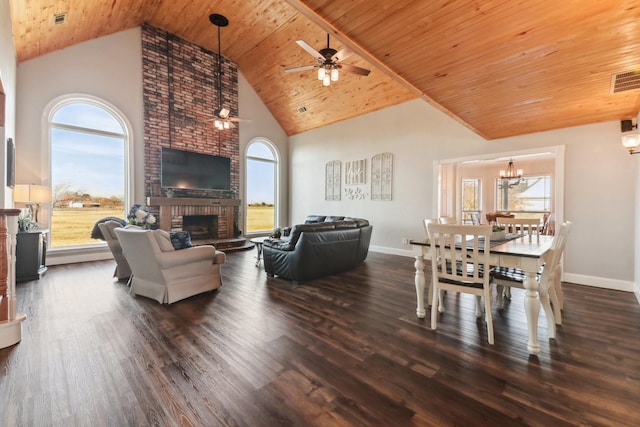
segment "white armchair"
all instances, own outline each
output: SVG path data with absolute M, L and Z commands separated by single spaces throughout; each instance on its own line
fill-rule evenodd
M 106 222 L 97 224 L 97 225 L 113 256 L 116 264 L 114 275 L 119 280 L 129 279 L 131 275 L 131 270 L 129 265 L 122 252 L 122 249 L 115 233 L 114 229 L 122 227 L 121 224 L 115 221 L 108 221 Z
M 132 272 L 130 293 L 148 297 L 154 299 L 163 304 L 169 304 L 197 294 L 218 289 L 221 285 L 220 265 L 226 261 L 225 253 L 216 250 L 214 246 L 206 245 L 176 250 L 171 243 L 169 232 L 161 230 L 141 230 L 117 228 L 115 232 Z

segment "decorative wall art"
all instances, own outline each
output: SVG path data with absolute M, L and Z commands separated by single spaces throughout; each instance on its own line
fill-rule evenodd
M 345 185 L 359 185 L 366 184 L 366 158 L 361 160 L 351 161 L 345 163 Z
M 361 187 L 357 187 L 353 188 L 345 188 L 345 197 L 346 197 L 351 200 L 364 200 L 369 195 L 365 192 L 363 192 Z
M 328 162 L 325 166 L 325 200 L 330 201 L 337 201 L 341 200 L 341 166 L 342 168 L 341 161 L 335 160 Z
M 392 153 L 387 152 L 374 155 L 371 160 L 371 200 L 375 200 L 388 201 L 392 200 L 392 189 L 393 167 L 393 157 Z

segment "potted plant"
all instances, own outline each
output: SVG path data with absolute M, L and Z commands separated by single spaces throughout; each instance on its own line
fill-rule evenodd
M 493 240 L 504 240 L 506 237 L 505 227 L 494 225 L 492 229 L 492 233 L 490 239 Z
M 32 219 L 31 215 L 27 214 L 20 214 L 18 217 L 18 232 L 26 232 L 34 230 L 37 230 L 41 228 L 40 224 Z

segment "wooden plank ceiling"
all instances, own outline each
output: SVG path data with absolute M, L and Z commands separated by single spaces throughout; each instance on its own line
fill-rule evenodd
M 14 38 L 19 62 L 147 22 L 212 51 L 217 52 L 217 28 L 207 20 L 211 12 L 225 15 L 231 23 L 221 30 L 221 53 L 235 63 L 289 136 L 420 97 L 433 104 L 486 139 L 492 139 L 585 124 L 636 117 L 640 108 L 639 89 L 610 93 L 612 74 L 640 71 L 640 0 L 603 1 L 599 0 L 533 0 L 525 2 L 509 0 L 399 0 L 394 2 L 373 0 L 203 0 L 10 0 Z M 314 71 L 283 73 L 285 68 L 314 64 L 314 59 L 294 42 L 301 38 L 318 50 L 326 46 L 326 33 L 331 33 L 331 48 L 339 49 L 346 45 L 357 53 L 343 62 L 373 70 L 367 78 L 342 72 L 339 81 L 323 88 Z M 54 14 L 67 13 L 67 23 L 53 26 Z

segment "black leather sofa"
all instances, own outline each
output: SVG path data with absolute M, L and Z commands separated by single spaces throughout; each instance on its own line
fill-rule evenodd
M 284 237 L 277 239 L 266 239 L 263 244 L 263 261 L 265 270 L 269 276 L 276 276 L 298 283 L 348 270 L 363 262 L 367 257 L 372 231 L 372 227 L 366 219 L 336 216 L 327 216 L 313 215 L 307 217 L 304 224 L 296 225 L 289 230 L 285 229 Z

